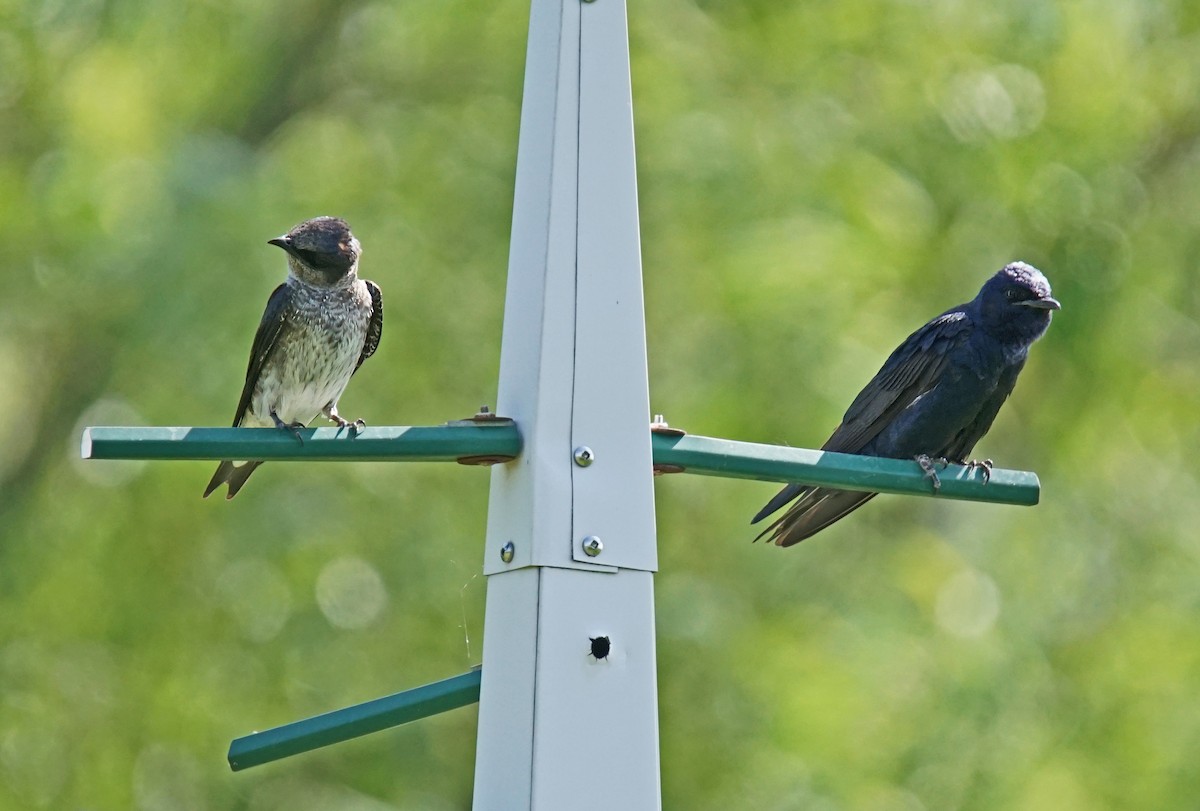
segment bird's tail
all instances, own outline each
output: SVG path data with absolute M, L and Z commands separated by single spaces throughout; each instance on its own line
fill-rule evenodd
M 202 496 L 206 498 L 223 483 L 228 483 L 227 499 L 232 499 L 238 492 L 253 472 L 262 462 L 255 461 L 241 462 L 227 460 L 220 463 Z
M 795 483 L 787 485 L 778 492 L 754 517 L 750 524 L 754 524 L 773 513 L 785 504 L 802 493 L 807 488 L 803 485 Z
M 752 524 L 772 513 L 792 498 L 798 497 L 797 502 L 754 539 L 756 541 L 766 536 L 778 546 L 786 547 L 798 543 L 844 517 L 874 497 L 878 493 L 848 491 L 826 488 L 816 488 L 792 483 L 779 492 L 753 519 Z

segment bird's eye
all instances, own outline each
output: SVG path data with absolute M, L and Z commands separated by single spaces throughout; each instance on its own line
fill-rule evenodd
M 1018 291 L 1014 288 L 1008 288 L 1005 293 L 1006 298 L 1010 301 L 1012 301 L 1016 299 L 1018 295 Z

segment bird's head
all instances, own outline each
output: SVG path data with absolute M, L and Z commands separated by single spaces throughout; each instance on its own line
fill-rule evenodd
M 345 221 L 338 218 L 323 216 L 300 223 L 281 237 L 270 239 L 268 243 L 280 247 L 288 254 L 289 266 L 293 274 L 306 283 L 323 286 L 333 286 L 354 273 L 361 253 L 361 247 Z
M 1050 324 L 1052 311 L 1060 309 L 1061 305 L 1051 294 L 1050 284 L 1040 270 L 1023 262 L 1015 262 L 1005 266 L 987 281 L 981 290 L 978 299 L 984 327 L 1002 340 L 1028 345 L 1040 338 Z

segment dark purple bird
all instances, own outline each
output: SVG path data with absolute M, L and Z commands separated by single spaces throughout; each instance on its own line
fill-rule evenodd
M 973 300 L 944 312 L 908 337 L 893 353 L 849 407 L 840 425 L 823 445 L 822 450 L 879 457 L 916 459 L 938 487 L 934 461 L 947 460 L 964 465 L 978 440 L 988 431 L 998 411 L 1013 389 L 1030 347 L 1048 329 L 1052 311 L 1061 309 L 1044 275 L 1031 265 L 1019 261 L 1005 266 L 987 281 Z M 795 503 L 754 540 L 769 535 L 778 546 L 792 546 L 852 512 L 878 494 L 792 484 L 783 488 L 751 521 L 755 524 L 795 498 Z M 972 463 L 990 470 L 990 462 Z

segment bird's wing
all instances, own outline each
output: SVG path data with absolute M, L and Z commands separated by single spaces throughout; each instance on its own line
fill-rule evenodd
M 381 289 L 374 282 L 364 280 L 372 301 L 372 310 L 362 351 L 355 367 L 355 373 L 365 360 L 374 354 L 380 342 L 383 325 L 383 309 Z
M 953 349 L 968 339 L 971 325 L 968 315 L 961 309 L 954 309 L 932 320 L 908 337 L 891 355 L 880 370 L 852 402 L 841 423 L 821 449 L 856 454 L 889 425 L 894 418 L 918 398 L 936 386 L 946 367 L 947 359 Z
M 859 394 L 848 409 L 841 424 L 823 446 L 823 450 L 847 453 L 858 453 L 916 399 L 936 386 L 946 367 L 946 360 L 951 351 L 967 339 L 971 324 L 963 308 L 955 308 L 934 319 L 912 334 L 895 350 L 875 376 Z M 840 519 L 871 499 L 876 494 L 791 484 L 784 487 L 751 521 L 755 524 L 796 497 L 795 503 L 757 538 L 770 535 L 776 544 L 783 546 L 793 545 Z
M 253 342 L 244 386 L 233 423 L 234 428 L 239 426 L 245 416 L 262 369 L 274 349 L 287 321 L 288 304 L 292 294 L 288 285 L 282 284 L 274 290 L 268 301 Z

